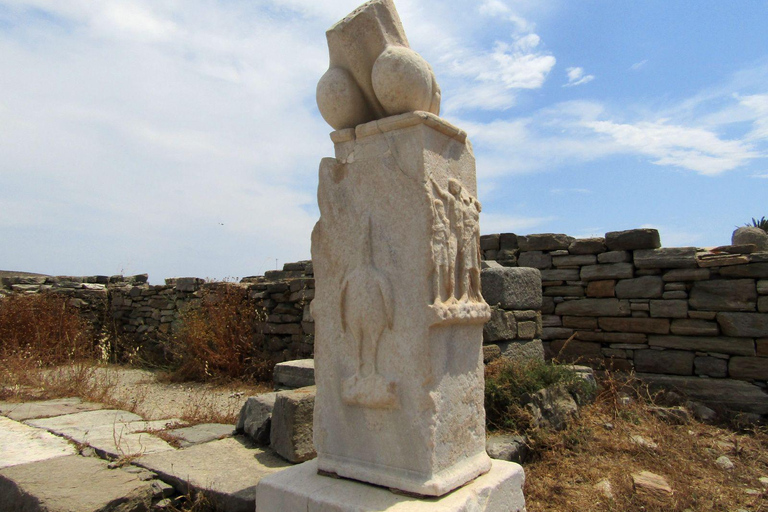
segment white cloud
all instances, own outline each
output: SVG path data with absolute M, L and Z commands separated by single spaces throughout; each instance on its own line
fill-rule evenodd
M 662 120 L 655 122 L 640 122 L 633 124 L 625 124 L 608 121 L 592 121 L 583 124 L 596 132 L 611 137 L 620 147 L 655 158 L 653 164 L 680 167 L 695 171 L 705 175 L 715 175 L 742 166 L 750 160 L 762 156 L 749 145 L 739 140 L 722 140 L 714 133 L 705 129 L 671 125 Z
M 505 4 L 499 0 L 484 0 L 479 8 L 479 12 L 486 15 L 493 16 L 501 14 L 505 14 L 510 12 L 510 8 Z
M 649 61 L 646 59 L 643 60 L 635 63 L 631 65 L 629 69 L 633 71 L 636 71 L 640 69 L 645 66 L 645 64 Z
M 753 128 L 747 136 L 749 140 L 762 139 L 768 139 L 768 94 L 762 94 L 758 95 L 754 95 L 741 97 L 739 101 L 740 105 L 746 108 L 752 113 L 753 119 Z
M 583 68 L 579 67 L 570 67 L 566 69 L 568 80 L 568 82 L 562 86 L 566 87 L 582 85 L 591 82 L 595 77 L 592 75 L 585 75 Z
M 460 89 L 448 98 L 444 108 L 448 113 L 473 108 L 492 110 L 508 108 L 514 104 L 514 90 L 523 89 L 536 89 L 541 87 L 556 61 L 555 57 L 547 53 L 535 51 L 541 39 L 533 33 L 513 39 L 512 44 L 497 41 L 491 52 L 472 52 L 465 49 L 458 49 L 444 56 L 441 68 L 450 76 L 466 79 Z

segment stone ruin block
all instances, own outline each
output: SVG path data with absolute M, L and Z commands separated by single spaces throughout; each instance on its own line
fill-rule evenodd
M 312 386 L 277 393 L 272 414 L 270 433 L 270 445 L 280 456 L 293 463 L 303 462 L 314 458 L 316 454 L 313 444 L 313 414 L 315 403 L 316 388 Z

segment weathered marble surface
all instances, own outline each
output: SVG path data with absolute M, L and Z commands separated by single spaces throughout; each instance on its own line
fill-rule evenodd
M 442 495 L 490 469 L 490 461 L 485 452 L 482 345 L 482 328 L 491 311 L 480 295 L 479 239 L 474 157 L 464 132 L 429 113 L 416 111 L 333 133 L 337 157 L 322 160 L 318 195 L 321 217 L 313 232 L 312 247 L 317 292 L 311 308 L 316 324 L 316 375 L 315 442 L 320 470 L 424 495 Z
M 329 48 L 330 66 L 317 85 L 317 103 L 323 118 L 335 129 L 353 128 L 360 124 L 389 116 L 415 111 L 427 111 L 439 115 L 441 93 L 431 67 L 420 55 L 411 49 L 392 0 L 373 0 L 364 4 L 329 29 L 326 34 Z
M 317 462 L 313 460 L 262 478 L 256 493 L 256 508 L 258 512 L 277 512 L 307 510 L 316 511 L 355 512 L 366 510 L 408 512 L 525 512 L 525 501 L 523 493 L 524 469 L 516 463 L 494 460 L 490 471 L 450 494 L 437 498 L 419 498 L 390 492 L 386 489 L 367 485 L 345 479 L 334 479 L 317 474 Z

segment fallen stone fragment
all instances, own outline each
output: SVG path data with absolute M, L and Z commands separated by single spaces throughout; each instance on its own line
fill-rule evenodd
M 520 463 L 525 460 L 529 452 L 526 438 L 522 436 L 498 435 L 490 435 L 486 442 L 486 450 L 489 456 L 494 459 Z
M 276 364 L 274 369 L 273 376 L 275 385 L 280 388 L 297 388 L 315 385 L 314 368 L 314 359 L 304 359 L 299 360 L 288 361 Z
M 316 453 L 313 443 L 313 416 L 316 388 L 312 386 L 278 393 L 273 410 L 270 432 L 270 445 L 276 452 L 287 460 L 294 463 L 307 461 L 315 457 Z
M 610 481 L 606 479 L 601 480 L 601 481 L 594 485 L 594 488 L 598 491 L 604 496 L 609 499 L 614 499 L 614 495 L 612 489 Z
M 73 444 L 44 430 L 35 428 L 4 417 L 0 417 L 0 468 L 9 467 L 39 461 L 76 454 L 77 452 Z
M 712 409 L 698 402 L 688 401 L 684 406 L 700 421 L 707 423 L 714 421 L 717 417 L 717 413 Z
M 719 467 L 724 470 L 730 470 L 734 468 L 734 464 L 733 463 L 727 456 L 723 455 L 723 456 L 718 457 L 715 462 L 715 464 Z
M 574 399 L 563 385 L 554 385 L 541 390 L 531 396 L 530 401 L 525 407 L 531 413 L 533 425 L 538 428 L 551 428 L 555 430 L 561 430 L 567 427 L 568 423 L 578 415 L 578 407 Z
M 686 424 L 690 422 L 690 416 L 687 410 L 681 407 L 649 407 L 648 410 L 651 414 L 668 423 L 673 424 Z
M 123 469 L 109 469 L 106 461 L 94 458 L 73 455 L 0 469 L 0 511 L 79 512 L 100 512 L 149 510 L 155 492 L 152 481 L 144 481 L 137 475 Z
M 665 478 L 661 476 L 648 471 L 643 471 L 631 475 L 635 491 L 639 494 L 644 494 L 659 499 L 663 499 L 669 497 L 673 494 L 673 490 Z
M 269 445 L 271 422 L 271 418 L 277 394 L 277 392 L 272 392 L 248 398 L 244 404 L 241 410 L 236 428 L 237 432 L 246 434 L 259 444 Z
M 658 450 L 658 445 L 654 442 L 643 437 L 639 435 L 633 435 L 629 437 L 633 443 L 641 447 L 653 450 Z

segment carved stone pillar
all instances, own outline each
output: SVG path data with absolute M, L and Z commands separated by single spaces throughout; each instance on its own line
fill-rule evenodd
M 317 85 L 317 103 L 322 116 L 334 129 L 335 158 L 324 158 L 320 165 L 318 199 L 321 216 L 312 233 L 312 254 L 316 289 L 311 311 L 315 321 L 315 377 L 314 442 L 318 458 L 263 479 L 257 489 L 256 507 L 259 512 L 294 510 L 376 510 L 524 512 L 523 470 L 518 464 L 490 460 L 485 450 L 484 371 L 482 356 L 482 329 L 491 312 L 480 291 L 479 214 L 474 157 L 465 132 L 438 118 L 441 93 L 430 65 L 409 47 L 392 0 L 370 0 L 328 30 L 330 66 Z M 390 493 L 389 488 L 434 498 L 425 499 Z
M 316 288 L 312 311 L 315 322 L 316 397 L 314 434 L 319 470 L 424 495 L 442 495 L 491 469 L 485 445 L 482 345 L 482 326 L 491 314 L 479 291 L 479 204 L 476 199 L 475 161 L 465 133 L 432 114 L 415 111 L 332 133 L 337 157 L 321 161 L 318 196 L 321 217 L 312 234 L 312 251 Z

